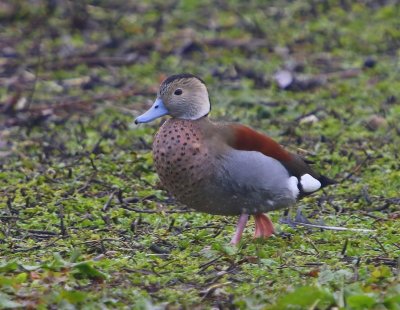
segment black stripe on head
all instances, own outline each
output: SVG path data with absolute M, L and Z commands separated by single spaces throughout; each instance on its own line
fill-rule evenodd
M 176 80 L 191 78 L 195 78 L 199 80 L 199 81 L 205 85 L 205 82 L 200 78 L 192 74 L 188 73 L 182 73 L 180 74 L 172 75 L 165 79 L 162 83 L 163 85 L 167 85 L 171 83 Z

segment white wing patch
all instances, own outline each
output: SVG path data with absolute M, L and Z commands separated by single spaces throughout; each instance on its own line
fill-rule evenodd
M 288 180 L 288 185 L 289 189 L 292 193 L 294 198 L 298 198 L 297 197 L 299 194 L 298 181 L 297 177 L 293 176 L 291 176 Z
M 300 183 L 304 192 L 313 192 L 317 190 L 321 187 L 321 182 L 316 179 L 309 174 L 303 174 L 300 179 Z

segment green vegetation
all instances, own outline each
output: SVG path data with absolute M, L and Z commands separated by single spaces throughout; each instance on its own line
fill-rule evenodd
M 400 5 L 395 1 L 224 1 L 91 1 L 19 1 L 0 3 L 0 308 L 73 308 L 198 309 L 215 307 L 246 309 L 400 309 L 400 21 Z M 267 240 L 253 240 L 250 224 L 239 248 L 228 246 L 237 218 L 194 213 L 176 204 L 160 186 L 152 165 L 150 145 L 160 122 L 138 127 L 132 124 L 134 117 L 146 109 L 155 97 L 160 82 L 168 74 L 188 72 L 201 76 L 208 85 L 213 106 L 212 117 L 219 120 L 240 121 L 268 134 L 284 145 L 314 161 L 317 168 L 340 183 L 300 201 L 298 205 L 311 222 L 350 229 L 343 231 L 292 227 L 279 221 L 283 212 L 270 212 L 278 233 Z M 287 89 L 281 89 L 273 76 L 285 68 L 295 78 Z

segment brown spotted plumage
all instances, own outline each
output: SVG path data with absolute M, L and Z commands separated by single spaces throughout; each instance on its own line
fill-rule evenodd
M 178 119 L 170 119 L 165 122 L 156 135 L 153 145 L 154 162 L 156 169 L 161 181 L 169 192 L 173 193 L 177 199 L 186 204 L 202 200 L 196 188 L 201 188 L 203 184 L 209 176 L 209 171 L 211 164 L 208 147 L 204 142 L 205 138 L 195 122 Z

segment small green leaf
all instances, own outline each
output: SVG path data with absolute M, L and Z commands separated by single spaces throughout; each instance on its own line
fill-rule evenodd
M 10 286 L 14 284 L 15 283 L 14 279 L 6 277 L 0 276 L 0 287 Z
M 69 267 L 70 264 L 63 259 L 59 253 L 55 253 L 53 254 L 54 260 L 49 263 L 42 266 L 45 268 L 47 268 L 51 270 L 60 270 L 60 269 L 65 267 Z
M 389 298 L 385 299 L 384 303 L 383 303 L 387 309 L 394 310 L 400 310 L 400 293 L 399 295 Z
M 376 298 L 366 295 L 352 295 L 354 296 L 349 296 L 346 301 L 348 306 L 352 308 L 350 309 L 369 309 L 373 307 L 371 306 L 374 306 L 376 302 Z
M 11 260 L 13 261 L 5 262 L 0 264 L 0 272 L 8 272 L 13 271 L 18 269 L 18 264 L 15 260 Z
M 73 290 L 69 291 L 67 290 L 63 290 L 60 295 L 63 299 L 66 299 L 69 303 L 74 304 L 76 304 L 84 301 L 86 298 L 88 294 L 86 292 Z
M 81 263 L 77 263 L 72 266 L 75 271 L 75 275 L 79 278 L 103 279 L 107 279 L 108 275 L 96 269 L 92 264 L 92 262 L 79 262 Z
M 81 254 L 81 252 L 79 250 L 73 249 L 70 256 L 70 261 L 71 263 L 75 263 L 78 259 Z
M 38 265 L 32 265 L 20 264 L 20 265 L 24 270 L 29 271 L 33 271 L 38 269 L 42 267 Z
M 371 280 L 375 282 L 380 280 L 391 276 L 391 272 L 389 267 L 387 266 L 382 265 L 382 266 L 375 267 L 371 273 Z
M 270 308 L 267 307 L 267 309 L 301 309 L 311 307 L 318 307 L 318 309 L 327 309 L 334 304 L 334 300 L 332 295 L 329 291 L 318 288 L 318 287 L 305 286 L 296 289 L 296 290 L 283 296 L 279 298 L 276 304 Z
M 8 295 L 1 293 L 0 294 L 0 309 L 18 308 L 23 306 L 23 305 L 10 299 Z
M 274 267 L 278 265 L 278 262 L 274 261 L 276 260 L 264 258 L 262 259 L 260 259 L 260 263 L 261 263 L 266 266 L 270 267 Z
M 15 281 L 18 283 L 22 283 L 26 281 L 28 277 L 28 274 L 24 272 L 23 273 L 19 273 L 15 278 Z

